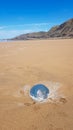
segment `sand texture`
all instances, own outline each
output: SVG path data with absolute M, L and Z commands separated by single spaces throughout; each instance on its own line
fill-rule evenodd
M 0 130 L 73 130 L 73 39 L 63 39 L 59 40 L 35 40 L 7 42 L 1 42 L 0 45 Z M 50 88 L 51 95 L 48 101 L 43 103 L 37 103 L 30 98 L 29 95 L 29 91 L 32 86 L 39 83 L 42 83 L 46 85 L 46 86 Z

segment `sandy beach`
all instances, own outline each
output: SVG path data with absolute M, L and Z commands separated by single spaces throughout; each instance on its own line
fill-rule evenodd
M 24 41 L 4 42 L 0 42 L 0 130 L 73 130 L 73 39 L 60 39 L 56 40 L 32 40 Z M 58 90 L 56 90 L 56 95 L 57 95 L 56 99 L 51 99 L 44 103 L 38 103 L 33 101 L 29 96 L 29 91 L 32 86 L 39 83 L 42 83 L 46 85 L 51 88 L 50 84 L 52 84 L 52 90 L 54 85 L 58 85 Z M 52 96 L 53 94 L 54 96 L 55 91 L 52 91 Z

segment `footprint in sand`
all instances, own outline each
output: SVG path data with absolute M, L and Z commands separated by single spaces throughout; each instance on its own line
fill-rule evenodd
M 29 102 L 25 103 L 24 102 L 24 106 L 30 106 L 36 104 L 36 102 L 28 103 Z
M 66 99 L 62 97 L 59 99 L 59 102 L 64 104 L 67 103 L 67 99 Z

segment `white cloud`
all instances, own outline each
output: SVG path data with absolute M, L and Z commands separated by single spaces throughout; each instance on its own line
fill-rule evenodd
M 44 30 L 47 31 L 51 25 L 53 23 L 34 23 L 30 24 L 26 24 L 12 25 L 4 26 L 0 26 L 0 39 L 12 38 L 13 37 L 18 36 L 18 35 L 32 32 L 36 32 Z
M 8 26 L 0 26 L 0 30 L 4 29 Z
M 16 27 L 27 26 L 46 26 L 51 24 L 53 23 L 33 23 L 31 24 L 24 24 L 12 25 L 4 26 L 0 26 L 0 29 L 3 29 L 12 27 Z
M 17 36 L 21 34 L 26 34 L 24 33 L 32 32 L 32 30 L 0 30 L 0 39 L 12 38 L 13 37 Z

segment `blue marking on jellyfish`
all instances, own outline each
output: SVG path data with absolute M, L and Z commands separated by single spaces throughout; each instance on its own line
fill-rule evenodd
M 45 85 L 41 84 L 36 84 L 38 85 L 34 85 L 30 90 L 30 95 L 33 99 L 41 101 L 47 99 L 48 98 L 49 90 Z

